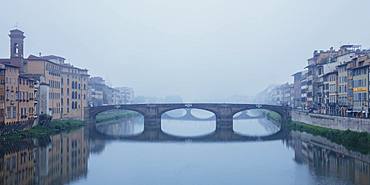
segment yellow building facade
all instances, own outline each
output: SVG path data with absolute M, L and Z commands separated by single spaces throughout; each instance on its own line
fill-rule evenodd
M 61 119 L 61 66 L 55 63 L 42 58 L 31 55 L 31 56 L 27 58 L 27 63 L 25 66 L 25 73 L 28 74 L 38 74 L 44 76 L 45 82 L 49 84 L 49 95 L 48 97 L 49 111 L 47 114 L 51 115 L 53 119 Z
M 10 64 L 0 64 L 0 125 L 14 125 L 18 123 L 24 124 L 31 123 L 35 118 L 35 88 L 33 79 L 20 75 L 18 67 Z

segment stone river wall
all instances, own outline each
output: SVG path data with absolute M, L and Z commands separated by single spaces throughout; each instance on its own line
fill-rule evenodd
M 362 132 L 369 132 L 370 134 L 370 119 L 351 118 L 347 117 L 334 116 L 318 114 L 308 113 L 296 111 L 292 111 L 291 117 L 292 116 L 293 121 L 303 122 L 304 123 L 323 127 L 342 130 L 346 130 L 348 129 L 353 131 Z

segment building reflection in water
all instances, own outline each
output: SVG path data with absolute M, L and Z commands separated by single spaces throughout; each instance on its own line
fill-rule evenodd
M 2 143 L 0 151 L 0 184 L 5 185 L 23 185 L 32 184 L 49 185 L 66 184 L 76 180 L 87 175 L 88 165 L 89 149 L 88 138 L 84 128 L 83 128 L 67 133 L 56 134 L 45 140 L 30 140 L 14 143 Z
M 340 145 L 333 143 L 326 139 L 321 137 L 311 135 L 306 133 L 296 132 L 292 132 L 288 144 L 290 146 L 295 149 L 295 155 L 294 160 L 298 163 L 307 165 L 314 176 L 315 175 L 318 179 L 316 180 L 320 181 L 320 177 L 327 177 L 340 179 L 344 179 L 352 184 L 365 185 L 370 185 L 370 155 L 364 155 L 357 152 L 350 151 Z

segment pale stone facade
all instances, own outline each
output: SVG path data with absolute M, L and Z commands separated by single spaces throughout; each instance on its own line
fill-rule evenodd
M 48 100 L 49 106 L 49 112 L 48 112 L 52 117 L 54 119 L 61 119 L 61 67 L 60 65 L 42 58 L 40 57 L 32 56 L 32 55 L 27 59 L 27 63 L 25 71 L 29 74 L 38 74 L 44 76 L 45 80 L 45 81 L 49 86 L 49 102 Z
M 89 77 L 87 69 L 81 69 L 73 66 L 69 64 L 62 64 L 62 88 L 61 90 L 62 94 L 61 98 L 62 106 L 62 118 L 71 119 L 84 119 L 84 108 L 88 106 L 87 103 L 88 90 L 87 85 L 88 79 Z
M 40 56 L 42 57 L 30 56 L 27 60 L 28 62 L 26 66 L 27 73 L 32 74 L 39 74 L 44 76 L 46 82 L 49 86 L 49 111 L 54 119 L 78 119 L 82 120 L 84 117 L 84 109 L 87 105 L 87 84 L 89 76 L 88 74 L 88 70 L 84 69 L 78 68 L 70 64 L 64 63 L 64 58 L 56 56 L 50 55 L 52 56 Z

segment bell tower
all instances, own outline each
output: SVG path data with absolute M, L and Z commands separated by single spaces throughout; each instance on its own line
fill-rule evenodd
M 14 30 L 11 30 L 9 35 L 10 39 L 10 58 L 13 59 L 20 58 L 18 59 L 23 59 L 24 45 L 24 41 L 25 35 L 24 37 L 24 32 L 21 31 L 17 29 L 12 29 Z

